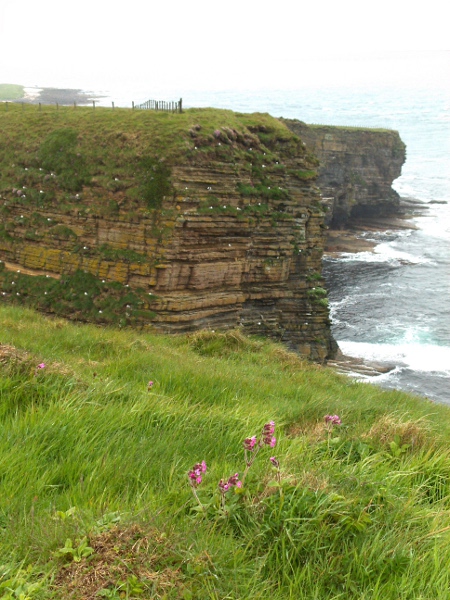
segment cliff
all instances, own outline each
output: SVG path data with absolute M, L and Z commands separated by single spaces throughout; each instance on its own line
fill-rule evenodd
M 385 130 L 308 125 L 298 120 L 283 119 L 289 129 L 302 138 L 310 151 L 317 155 L 320 161 L 318 184 L 328 208 L 325 223 L 333 228 L 343 228 L 351 218 L 359 218 L 388 215 L 398 211 L 399 203 L 399 195 L 391 187 L 394 180 L 400 176 L 406 155 L 406 148 L 397 131 Z
M 102 323 L 148 326 L 164 332 L 185 332 L 203 328 L 243 328 L 247 333 L 271 336 L 313 360 L 323 361 L 337 350 L 331 335 L 326 292 L 322 286 L 321 263 L 324 242 L 323 207 L 315 180 L 317 161 L 307 151 L 301 140 L 279 121 L 267 115 L 244 115 L 208 109 L 186 111 L 183 115 L 130 110 L 47 108 L 39 113 L 35 107 L 24 109 L 11 107 L 0 115 L 2 128 L 0 163 L 2 168 L 0 246 L 0 281 L 3 299 L 72 318 Z

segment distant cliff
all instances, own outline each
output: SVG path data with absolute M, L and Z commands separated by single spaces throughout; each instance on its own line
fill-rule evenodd
M 400 176 L 406 155 L 406 148 L 397 131 L 385 130 L 309 125 L 297 120 L 283 119 L 288 128 L 303 139 L 308 149 L 320 159 L 319 175 L 317 183 L 321 190 L 324 201 L 328 207 L 325 223 L 333 228 L 344 227 L 351 218 L 356 217 L 360 218 L 393 214 L 399 209 L 399 195 L 391 187 L 394 180 Z
M 211 109 L 187 111 L 183 114 L 164 114 L 146 111 L 71 108 L 45 109 L 12 107 L 0 113 L 1 163 L 0 285 L 3 299 L 67 317 L 105 324 L 148 326 L 164 332 L 187 332 L 202 328 L 243 328 L 247 333 L 271 336 L 313 360 L 322 361 L 333 355 L 337 347 L 330 333 L 328 304 L 321 274 L 324 239 L 324 211 L 316 180 L 317 160 L 284 124 L 268 115 L 245 115 Z

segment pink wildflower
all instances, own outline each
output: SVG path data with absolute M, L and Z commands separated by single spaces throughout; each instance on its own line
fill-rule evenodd
M 255 446 L 257 442 L 257 440 L 256 436 L 254 436 L 250 438 L 246 438 L 243 443 L 245 450 L 252 451 L 253 451 Z
M 37 369 L 44 369 L 46 367 L 45 363 L 41 363 L 37 365 Z
M 239 479 L 239 475 L 240 474 L 236 473 L 235 474 L 229 477 L 227 481 L 221 480 L 223 479 L 220 480 L 218 485 L 220 490 L 223 495 L 233 487 L 236 486 L 234 487 L 242 488 L 242 483 Z
M 325 423 L 328 423 L 332 425 L 341 425 L 341 420 L 339 416 L 337 415 L 327 415 L 324 417 Z
M 235 486 L 237 483 L 239 479 L 239 475 L 240 474 L 236 473 L 235 474 L 229 477 L 228 482 L 231 486 Z
M 264 444 L 268 445 L 272 448 L 275 447 L 276 443 L 276 437 L 272 436 L 266 436 L 263 440 Z
M 229 486 L 228 482 L 226 482 L 221 479 L 218 484 L 220 491 L 224 494 L 228 491 L 230 486 Z
M 274 421 L 270 421 L 263 426 L 263 431 L 262 433 L 265 437 L 273 435 L 273 434 L 275 430 L 275 423 Z
M 150 380 L 147 385 L 148 390 L 149 390 L 153 387 L 154 383 L 154 382 Z
M 196 463 L 190 471 L 188 471 L 188 476 L 190 480 L 191 485 L 195 486 L 199 485 L 202 481 L 202 473 L 205 473 L 207 469 L 206 461 L 202 461 L 202 463 Z
M 269 459 L 273 465 L 277 468 L 279 468 L 279 462 L 276 458 L 276 457 L 273 456 Z

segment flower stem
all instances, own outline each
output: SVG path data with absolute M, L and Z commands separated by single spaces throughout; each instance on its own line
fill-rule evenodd
M 191 487 L 193 494 L 202 510 L 205 510 L 205 508 L 201 501 L 200 500 L 196 491 L 195 487 L 192 484 Z

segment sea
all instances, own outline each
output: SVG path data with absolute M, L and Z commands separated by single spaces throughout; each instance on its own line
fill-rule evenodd
M 396 88 L 392 85 L 384 87 L 319 86 L 278 90 L 271 89 L 247 90 L 184 91 L 183 107 L 208 107 L 223 108 L 241 112 L 264 112 L 276 117 L 294 118 L 310 123 L 396 129 L 407 146 L 407 157 L 400 176 L 392 185 L 404 200 L 422 203 L 411 220 L 411 228 L 388 230 L 363 234 L 376 244 L 373 250 L 324 258 L 323 264 L 329 295 L 333 334 L 341 350 L 345 355 L 366 361 L 375 361 L 389 369 L 386 373 L 370 376 L 353 373 L 348 375 L 383 387 L 404 390 L 433 401 L 450 404 L 450 86 Z M 127 99 L 120 97 L 120 92 L 102 91 L 99 105 L 126 106 L 132 96 L 137 104 L 149 99 L 164 100 L 177 100 L 181 93 L 170 97 L 156 97 L 141 87 L 127 90 Z

